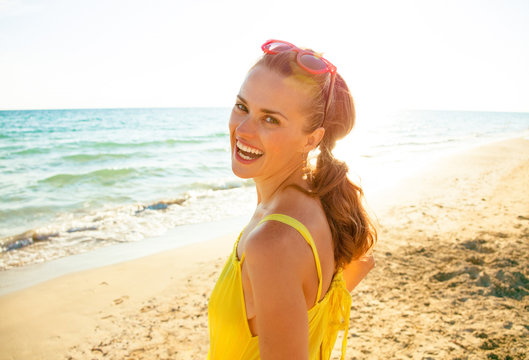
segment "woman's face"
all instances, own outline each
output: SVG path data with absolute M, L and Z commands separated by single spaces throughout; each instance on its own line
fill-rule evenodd
M 307 106 L 308 95 L 295 80 L 280 75 L 264 66 L 257 66 L 249 72 L 240 89 L 229 121 L 232 162 L 232 169 L 235 175 L 244 178 L 265 179 L 290 172 L 302 163 L 302 155 L 312 149 L 313 136 L 303 131 L 305 116 L 302 112 Z

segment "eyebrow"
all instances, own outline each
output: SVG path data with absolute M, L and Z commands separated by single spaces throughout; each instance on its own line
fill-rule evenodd
M 266 109 L 260 109 L 261 112 L 269 114 L 277 114 L 288 120 L 288 118 L 280 112 L 272 110 Z M 248 101 L 243 98 L 242 96 L 238 95 L 237 94 L 237 98 L 238 98 L 243 102 L 247 104 L 248 104 Z

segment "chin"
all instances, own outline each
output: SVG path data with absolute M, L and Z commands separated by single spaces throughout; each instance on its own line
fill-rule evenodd
M 238 177 L 244 179 L 249 179 L 254 177 L 254 174 L 253 174 L 246 169 L 242 169 L 235 159 L 232 159 L 232 172 Z

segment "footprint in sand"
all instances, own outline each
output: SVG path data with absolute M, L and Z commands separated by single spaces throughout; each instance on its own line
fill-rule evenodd
M 147 305 L 143 307 L 140 309 L 140 313 L 141 311 L 142 313 L 150 311 L 154 309 L 155 307 L 152 305 Z
M 125 296 L 127 295 L 123 296 L 119 298 L 113 300 L 113 303 L 116 305 L 118 305 L 122 303 L 129 298 L 129 296 Z
M 474 265 L 480 265 L 480 266 L 484 265 L 485 262 L 483 258 L 482 257 L 472 256 L 468 258 L 467 257 L 466 261 Z
M 453 272 L 439 272 L 434 275 L 433 276 L 434 279 L 440 282 L 444 282 L 450 280 L 455 277 L 461 274 L 461 271 L 455 271 Z
M 465 248 L 469 250 L 479 252 L 477 253 L 488 254 L 495 252 L 492 248 L 484 246 L 485 243 L 486 245 L 486 241 L 482 239 L 477 239 L 475 240 L 469 240 L 461 243 L 461 245 Z

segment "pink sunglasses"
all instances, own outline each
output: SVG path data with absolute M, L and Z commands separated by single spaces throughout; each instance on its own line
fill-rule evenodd
M 331 98 L 334 87 L 334 83 L 337 69 L 334 65 L 324 58 L 311 51 L 301 49 L 290 43 L 285 41 L 272 39 L 265 42 L 261 47 L 264 53 L 272 55 L 287 51 L 293 51 L 297 52 L 296 60 L 299 66 L 308 72 L 314 74 L 320 74 L 328 72 L 331 73 L 331 77 L 330 88 L 328 92 L 328 96 L 326 100 L 324 116 L 320 126 L 323 126 L 330 103 L 329 100 Z

